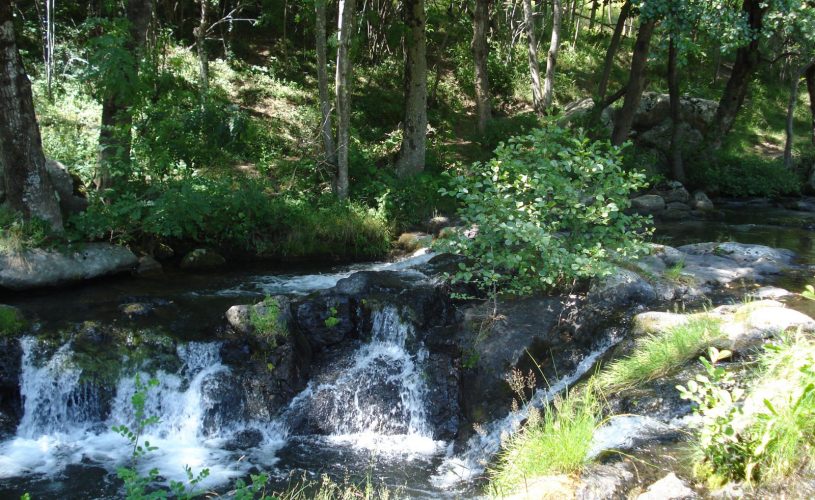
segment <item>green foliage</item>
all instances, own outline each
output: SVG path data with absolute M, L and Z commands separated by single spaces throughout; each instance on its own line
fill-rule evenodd
M 452 189 L 442 191 L 462 203 L 459 215 L 467 231 L 452 234 L 440 244 L 442 248 L 468 258 L 453 279 L 458 282 L 474 282 L 484 291 L 499 291 L 522 295 L 561 286 L 575 279 L 604 275 L 610 272 L 609 258 L 624 259 L 640 254 L 646 248 L 638 234 L 646 225 L 646 218 L 624 213 L 630 204 L 629 193 L 643 186 L 643 175 L 623 171 L 620 165 L 620 151 L 606 142 L 591 142 L 581 132 L 565 130 L 551 125 L 525 136 L 517 137 L 496 149 L 494 158 L 486 163 L 477 163 L 451 179 Z
M 267 182 L 233 178 L 184 177 L 151 187 L 141 192 L 126 192 L 112 200 L 93 199 L 88 211 L 71 220 L 77 238 L 108 239 L 124 243 L 136 241 L 186 240 L 239 251 L 246 251 L 277 258 L 323 257 L 345 259 L 375 258 L 384 255 L 389 248 L 390 234 L 385 219 L 377 212 L 352 203 L 338 203 L 333 198 L 325 197 L 314 201 L 285 196 L 274 196 Z
M 19 310 L 13 307 L 1 304 L 0 305 L 0 338 L 10 336 L 17 335 L 25 329 L 26 323 Z
M 56 237 L 52 234 L 49 223 L 36 218 L 25 221 L 21 214 L 4 206 L 0 206 L 0 251 L 7 252 L 18 252 L 26 249 L 43 247 L 56 242 Z
M 330 307 L 330 315 L 324 321 L 325 327 L 332 328 L 336 326 L 340 323 L 340 319 L 337 316 L 338 311 L 336 307 Z
M 598 375 L 598 386 L 611 391 L 633 387 L 672 373 L 699 354 L 713 341 L 722 336 L 719 320 L 705 314 L 690 317 L 686 322 L 654 335 L 650 335 L 638 340 L 633 352 L 630 356 L 613 362 Z
M 741 197 L 754 196 L 761 196 L 774 197 L 799 193 L 801 188 L 801 180 L 796 173 L 788 171 L 780 160 L 769 160 L 754 156 L 747 155 L 731 156 L 727 154 L 723 154 L 713 162 L 703 165 L 697 164 L 687 173 L 692 184 L 705 186 L 710 192 L 717 192 L 722 195 Z
M 801 294 L 801 296 L 809 300 L 815 300 L 815 286 L 811 285 L 806 285 L 804 290 Z
M 489 472 L 490 478 L 490 491 L 496 496 L 508 495 L 523 487 L 527 480 L 544 475 L 558 473 L 570 474 L 579 471 L 587 462 L 593 434 L 601 419 L 600 404 L 590 387 L 580 391 L 574 390 L 561 397 L 557 396 L 552 404 L 541 412 L 533 410 L 523 428 L 508 439 L 498 456 L 496 464 Z
M 273 346 L 276 346 L 279 339 L 287 336 L 288 332 L 285 324 L 282 324 L 280 306 L 278 302 L 274 297 L 266 296 L 262 303 L 249 308 L 249 320 L 255 331 L 255 333 L 263 338 Z

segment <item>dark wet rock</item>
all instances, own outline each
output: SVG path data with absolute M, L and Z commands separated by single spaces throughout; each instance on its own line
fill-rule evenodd
M 656 301 L 657 295 L 653 286 L 639 274 L 630 270 L 620 268 L 616 268 L 610 276 L 595 281 L 589 291 L 588 300 L 596 307 L 611 311 L 635 304 L 647 305 Z
M 457 359 L 445 353 L 433 352 L 429 356 L 425 366 L 425 372 L 428 382 L 428 398 L 427 402 L 428 418 L 434 430 L 434 439 L 449 441 L 455 438 L 460 427 L 459 388 L 461 382 L 460 364 Z
M 250 428 L 237 431 L 227 442 L 223 447 L 225 450 L 232 451 L 245 450 L 259 446 L 263 441 L 264 437 L 262 432 L 259 430 Z
M 221 371 L 204 379 L 201 386 L 202 400 L 201 404 L 203 413 L 202 425 L 204 433 L 208 435 L 213 434 L 235 422 L 240 421 L 246 417 L 245 408 L 245 397 L 239 380 L 227 371 Z
M 434 236 L 439 236 L 440 232 L 445 228 L 451 226 L 452 223 L 450 218 L 445 216 L 433 216 L 427 223 L 427 232 Z
M 674 473 L 670 473 L 663 478 L 649 486 L 645 493 L 639 495 L 636 500 L 688 500 L 698 498 L 698 496 L 685 482 L 680 479 Z
M 658 190 L 658 194 L 662 196 L 668 206 L 672 203 L 676 203 L 687 204 L 691 198 L 690 194 L 684 186 L 680 182 L 672 181 L 666 184 L 666 189 Z
M 126 248 L 105 243 L 88 243 L 76 249 L 63 251 L 59 250 L 30 249 L 19 252 L 8 252 L 0 253 L 0 288 L 20 290 L 62 285 L 114 274 L 131 271 L 138 263 L 137 257 Z
M 575 500 L 609 500 L 621 498 L 625 498 L 627 491 L 634 481 L 634 476 L 631 465 L 626 462 L 617 462 L 612 464 L 598 464 L 590 466 L 581 472 L 577 488 L 574 496 Z
M 715 209 L 714 204 L 706 194 L 702 191 L 697 191 L 693 193 L 693 195 L 690 204 L 693 209 L 705 212 L 706 211 L 710 211 Z
M 632 208 L 638 212 L 645 215 L 653 215 L 662 213 L 666 207 L 665 201 L 661 196 L 653 194 L 648 194 L 636 197 L 631 200 Z
M 212 250 L 203 248 L 198 248 L 186 254 L 181 260 L 180 267 L 187 270 L 199 270 L 217 268 L 227 263 L 224 257 L 218 253 Z
M 163 275 L 163 268 L 161 264 L 151 256 L 141 256 L 138 261 L 138 265 L 134 273 L 138 276 L 143 277 L 155 277 Z
M 22 350 L 18 340 L 10 338 L 0 338 L 0 439 L 13 435 L 15 431 L 23 412 L 22 399 L 19 388 Z
M 294 316 L 297 326 L 304 334 L 309 344 L 315 352 L 340 342 L 355 332 L 356 323 L 353 315 L 355 311 L 348 296 L 341 295 L 323 294 L 298 303 L 294 307 Z
M 131 319 L 148 316 L 154 313 L 154 308 L 150 304 L 144 303 L 134 302 L 136 303 L 129 303 L 123 304 L 119 306 L 119 310 L 127 317 Z

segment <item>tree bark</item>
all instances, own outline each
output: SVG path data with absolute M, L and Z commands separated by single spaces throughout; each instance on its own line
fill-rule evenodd
M 602 102 L 605 98 L 612 68 L 614 63 L 614 58 L 620 46 L 624 27 L 630 12 L 631 6 L 631 0 L 626 0 L 622 7 L 610 42 L 606 53 L 601 76 L 598 85 L 598 97 L 595 102 Z M 609 9 L 612 7 L 609 4 Z
M 37 218 L 44 220 L 57 232 L 63 229 L 63 222 L 56 196 L 45 166 L 45 158 L 42 148 L 40 133 L 34 109 L 31 85 L 25 71 L 16 43 L 11 5 L 7 2 L 0 2 L 0 117 L 0 164 L 3 176 L 1 180 L 5 184 L 6 201 L 12 209 L 21 212 L 26 219 Z
M 487 35 L 489 20 L 489 6 L 490 0 L 475 0 L 475 7 L 473 21 L 473 36 L 471 44 L 474 59 L 476 100 L 478 119 L 478 131 L 483 134 L 486 130 L 487 124 L 491 118 L 490 88 L 487 67 L 488 52 Z
M 711 144 L 715 149 L 719 148 L 723 139 L 731 129 L 736 116 L 745 99 L 751 78 L 759 63 L 759 46 L 760 38 L 759 34 L 762 29 L 764 15 L 768 8 L 763 0 L 744 0 L 742 8 L 746 15 L 753 39 L 747 44 L 738 48 L 732 72 L 718 106 L 716 114 L 709 130 L 709 136 Z
M 612 144 L 621 145 L 627 138 L 630 131 L 634 115 L 639 106 L 640 100 L 644 89 L 647 61 L 651 40 L 656 24 L 656 19 L 649 19 L 642 22 L 639 27 L 633 53 L 628 82 L 623 106 L 616 116 L 614 122 L 614 127 L 612 135 Z
M 686 179 L 683 163 L 681 145 L 681 117 L 680 88 L 677 67 L 677 50 L 674 37 L 672 36 L 669 42 L 669 48 L 668 71 L 667 77 L 669 90 L 670 106 L 670 116 L 672 121 L 672 125 L 670 145 L 670 163 L 673 178 L 677 181 L 684 183 Z
M 350 136 L 350 88 L 351 64 L 349 51 L 354 18 L 355 0 L 339 0 L 338 29 L 338 41 L 335 83 L 336 103 L 338 120 L 337 143 L 337 162 L 336 191 L 337 197 L 341 200 L 347 199 L 349 192 L 348 164 Z
M 811 65 L 805 74 L 807 88 L 809 97 L 811 117 L 811 140 L 813 145 L 815 145 L 815 65 Z
M 784 164 L 786 168 L 791 170 L 793 166 L 792 155 L 794 132 L 794 112 L 798 96 L 798 89 L 801 78 L 807 77 L 808 92 L 810 90 L 810 100 L 812 97 L 811 89 L 809 86 L 809 75 L 815 67 L 815 60 L 811 60 L 798 71 L 791 75 L 790 80 L 790 89 L 788 101 L 786 120 L 785 135 Z
M 531 0 L 523 0 L 524 16 L 528 46 L 528 59 L 531 81 L 533 101 L 533 106 L 537 114 L 542 115 L 544 111 L 543 100 L 543 96 L 540 78 L 539 63 L 537 55 L 537 45 L 532 4 Z
M 205 44 L 207 28 L 207 5 L 209 0 L 199 0 L 200 4 L 200 14 L 199 25 L 194 29 L 194 33 L 196 41 L 196 46 L 199 63 L 199 82 L 202 99 L 205 97 L 208 91 L 209 73 L 209 67 Z
M 552 107 L 553 99 L 554 76 L 557 56 L 560 42 L 560 34 L 562 13 L 561 0 L 553 0 L 553 23 L 549 49 L 547 55 L 547 62 L 546 69 L 543 92 L 543 103 L 544 109 L 548 111 Z
M 316 23 L 315 32 L 319 99 L 322 122 L 320 128 L 324 152 L 324 160 L 331 170 L 333 179 L 331 184 L 335 184 L 336 177 L 337 153 L 334 142 L 332 119 L 332 106 L 329 98 L 327 64 L 326 0 L 315 0 Z
M 404 83 L 405 101 L 405 113 L 402 126 L 403 136 L 399 155 L 395 164 L 398 177 L 405 177 L 417 174 L 424 169 L 426 148 L 427 120 L 427 72 L 426 49 L 426 20 L 424 0 L 405 0 L 403 9 L 404 23 L 408 29 L 405 46 L 405 79 Z
M 590 15 L 589 30 L 592 31 L 594 27 L 596 14 L 599 4 L 599 0 L 593 0 Z
M 97 173 L 95 181 L 97 189 L 102 190 L 112 187 L 112 168 L 118 163 L 125 166 L 130 163 L 131 145 L 132 113 L 129 92 L 121 88 L 122 85 L 136 85 L 136 81 L 110 83 L 103 98 L 99 143 L 100 147 Z M 138 66 L 142 50 L 145 44 L 153 7 L 152 0 L 130 0 L 127 4 L 127 17 L 130 24 L 130 38 L 126 47 L 133 55 L 134 66 L 123 72 L 136 79 L 138 75 Z

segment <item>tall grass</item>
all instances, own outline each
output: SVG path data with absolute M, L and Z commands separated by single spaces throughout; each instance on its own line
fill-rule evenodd
M 562 397 L 558 397 L 546 408 L 541 412 L 533 411 L 523 429 L 509 437 L 498 457 L 496 465 L 489 471 L 491 495 L 499 496 L 522 489 L 527 480 L 544 475 L 558 473 L 571 473 L 580 470 L 588 461 L 588 454 L 594 432 L 601 419 L 601 406 L 592 389 L 583 388 L 583 390 L 573 390 Z
M 686 323 L 669 328 L 662 332 L 639 339 L 630 356 L 613 362 L 598 375 L 599 386 L 606 390 L 627 389 L 669 374 L 677 370 L 701 353 L 714 340 L 721 337 L 720 320 L 705 314 L 691 316 Z

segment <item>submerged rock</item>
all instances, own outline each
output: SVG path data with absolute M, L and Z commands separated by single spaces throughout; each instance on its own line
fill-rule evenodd
M 134 272 L 137 276 L 144 277 L 155 277 L 163 275 L 163 269 L 161 264 L 151 256 L 141 256 L 138 261 L 138 266 Z
M 131 271 L 138 264 L 138 258 L 129 250 L 123 247 L 104 243 L 90 243 L 73 250 L 62 250 L 30 249 L 17 252 L 0 253 L 0 288 L 21 290 L 69 284 L 104 276 Z
M 216 268 L 225 264 L 226 260 L 221 254 L 209 249 L 200 248 L 192 251 L 185 255 L 182 259 L 180 266 L 182 269 L 191 270 L 196 270 Z

